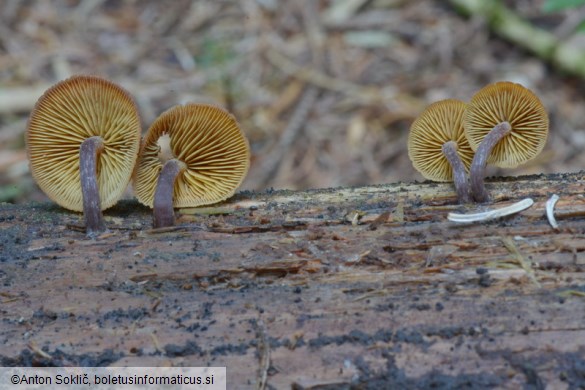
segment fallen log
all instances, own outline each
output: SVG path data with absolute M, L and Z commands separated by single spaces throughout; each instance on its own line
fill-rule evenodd
M 585 208 L 583 172 L 493 179 L 486 184 L 493 201 L 487 205 L 458 205 L 452 185 L 426 182 L 302 191 L 243 192 L 217 207 L 177 210 L 177 227 L 151 230 L 151 212 L 132 200 L 123 201 L 104 214 L 110 231 L 94 240 L 84 238 L 82 217 L 50 203 L 0 206 L 0 362 L 4 366 L 158 366 L 227 366 L 228 388 L 276 388 L 315 389 L 338 388 L 520 387 L 524 385 L 577 388 L 585 385 Z M 482 211 L 507 205 L 529 197 L 535 202 L 528 210 L 493 221 L 461 225 L 447 220 L 447 214 Z M 545 214 L 545 204 L 554 193 L 559 196 L 554 212 L 558 227 L 553 229 Z

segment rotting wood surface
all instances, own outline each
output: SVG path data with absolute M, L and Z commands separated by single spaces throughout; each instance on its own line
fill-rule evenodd
M 0 361 L 1 365 L 227 366 L 228 388 L 290 388 L 301 389 L 354 388 L 428 388 L 549 386 L 556 389 L 585 387 L 585 206 L 583 173 L 497 179 L 486 184 L 496 208 L 530 196 L 536 202 L 528 211 L 497 221 L 463 226 L 447 221 L 448 212 L 469 212 L 489 206 L 458 205 L 450 184 L 417 183 L 291 192 L 240 193 L 229 202 L 211 208 L 178 210 L 178 228 L 150 231 L 151 211 L 127 200 L 105 213 L 110 233 L 90 241 L 78 227 L 83 217 L 52 204 L 0 205 Z M 560 229 L 552 229 L 544 215 L 544 203 L 554 192 L 561 197 L 555 210 Z

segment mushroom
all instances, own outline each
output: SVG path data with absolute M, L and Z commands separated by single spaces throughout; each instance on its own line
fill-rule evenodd
M 546 110 L 536 95 L 528 89 L 518 84 L 510 82 L 498 82 L 487 86 L 474 95 L 468 105 L 463 118 L 463 124 L 466 136 L 475 153 L 470 170 L 471 193 L 474 199 L 479 202 L 486 202 L 489 197 L 484 185 L 485 168 L 488 163 L 504 168 L 513 168 L 537 156 L 543 148 L 547 139 L 549 123 Z
M 201 104 L 186 104 L 170 108 L 158 117 L 148 130 L 143 141 L 133 180 L 135 193 L 140 203 L 153 208 L 153 227 L 158 228 L 172 226 L 174 222 L 174 207 L 193 207 L 216 203 L 231 197 L 245 177 L 249 167 L 250 156 L 249 145 L 235 118 L 225 110 L 217 106 Z M 171 158 L 165 159 L 160 153 L 161 147 L 157 141 L 167 134 L 169 138 Z
M 101 211 L 114 205 L 122 195 L 130 180 L 139 150 L 141 126 L 137 107 L 128 92 L 110 81 L 95 76 L 75 76 L 58 83 L 47 90 L 38 100 L 29 119 L 26 135 L 27 151 L 33 178 L 48 197 L 63 207 L 75 211 L 83 211 L 87 235 L 93 237 L 106 230 Z
M 415 169 L 428 179 L 438 181 L 454 181 L 457 194 L 460 203 L 466 203 L 470 201 L 466 174 L 473 158 L 473 152 L 464 134 L 462 119 L 466 104 L 460 100 L 448 99 L 432 103 L 411 125 L 408 141 L 408 153 Z

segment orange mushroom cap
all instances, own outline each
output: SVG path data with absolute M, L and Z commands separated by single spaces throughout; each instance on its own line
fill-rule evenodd
M 173 107 L 161 114 L 150 127 L 143 141 L 133 181 L 136 196 L 142 204 L 153 207 L 154 195 L 159 175 L 164 163 L 159 157 L 160 148 L 157 142 L 162 135 L 168 135 L 170 139 L 170 147 L 173 157 L 181 163 L 182 169 L 175 181 L 173 203 L 174 207 L 193 207 L 216 203 L 226 199 L 232 195 L 242 182 L 249 169 L 250 157 L 249 145 L 235 118 L 225 110 L 217 106 L 201 104 L 187 104 Z
M 48 197 L 63 207 L 75 211 L 83 211 L 83 203 L 80 176 L 80 146 L 85 139 L 95 136 L 102 138 L 102 147 L 97 165 L 97 179 L 102 210 L 114 205 L 124 192 L 131 177 L 138 153 L 140 142 L 141 125 L 137 107 L 129 93 L 117 85 L 107 80 L 92 76 L 75 76 L 58 83 L 46 91 L 38 100 L 29 119 L 26 135 L 27 150 L 32 176 Z
M 474 95 L 468 105 L 463 118 L 463 125 L 465 129 L 465 134 L 471 146 L 475 152 L 485 136 L 498 124 L 506 121 L 510 123 L 511 131 L 494 146 L 487 161 L 490 164 L 505 168 L 512 168 L 534 158 L 542 151 L 547 139 L 549 124 L 547 112 L 540 100 L 533 92 L 519 84 L 508 82 L 499 82 L 486 86 Z
M 473 152 L 464 134 L 462 119 L 466 106 L 464 102 L 453 99 L 447 99 L 430 104 L 416 120 L 411 125 L 408 141 L 408 153 L 413 165 L 425 178 L 436 181 L 453 181 L 453 175 L 452 168 L 442 150 L 442 146 L 449 141 L 454 141 L 457 145 L 457 153 L 468 173 L 473 156 Z

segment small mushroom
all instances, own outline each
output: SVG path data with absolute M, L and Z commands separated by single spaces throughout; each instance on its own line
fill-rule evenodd
M 438 181 L 454 181 L 457 194 L 460 203 L 466 203 L 470 201 L 467 179 L 467 173 L 473 157 L 473 152 L 464 134 L 462 118 L 466 105 L 463 101 L 449 99 L 432 103 L 411 125 L 408 141 L 408 153 L 414 167 L 427 179 Z
M 223 109 L 212 105 L 196 104 L 187 104 L 173 107 L 162 114 L 152 124 L 144 138 L 133 180 L 135 193 L 139 201 L 145 205 L 153 208 L 153 227 L 158 228 L 172 226 L 174 222 L 174 207 L 193 207 L 216 203 L 226 199 L 232 195 L 243 180 L 249 168 L 250 154 L 248 141 L 232 115 Z M 159 139 L 166 135 L 170 138 L 170 158 L 165 161 L 160 152 Z
M 489 197 L 484 185 L 485 168 L 488 163 L 504 168 L 509 167 L 515 167 L 537 156 L 543 148 L 547 139 L 549 123 L 546 110 L 536 95 L 528 89 L 518 84 L 510 82 L 499 82 L 486 86 L 474 95 L 468 105 L 463 118 L 463 124 L 466 136 L 475 153 L 470 170 L 471 193 L 474 199 L 479 202 L 487 202 Z
M 130 180 L 139 150 L 141 126 L 137 107 L 128 92 L 110 81 L 95 76 L 75 76 L 58 83 L 47 90 L 38 100 L 29 119 L 26 135 L 27 150 L 32 176 L 48 197 L 63 207 L 75 211 L 83 211 L 87 235 L 92 237 L 106 230 L 101 211 L 114 205 L 122 195 Z

